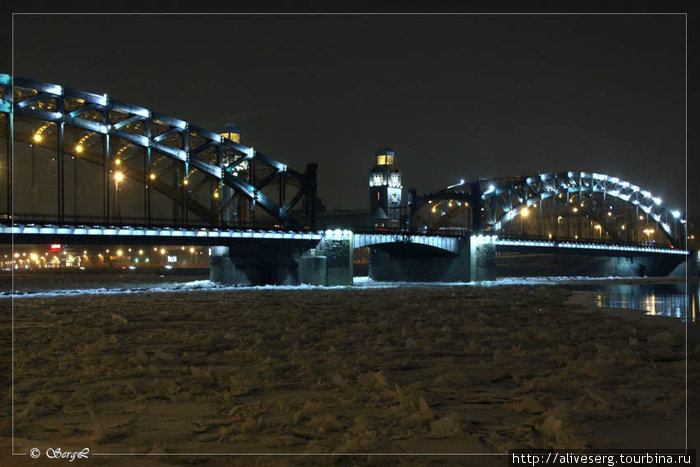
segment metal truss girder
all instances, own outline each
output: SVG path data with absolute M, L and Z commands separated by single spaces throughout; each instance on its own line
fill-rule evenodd
M 303 190 L 299 190 L 292 200 L 283 207 L 286 213 L 287 212 L 291 211 L 293 208 L 299 201 L 302 197 L 304 195 Z
M 178 128 L 172 128 L 154 137 L 153 139 L 155 142 L 159 142 L 168 137 L 174 134 L 180 134 L 185 130 Z
M 196 155 L 203 151 L 207 150 L 207 149 L 216 145 L 215 141 L 209 141 L 199 146 L 191 151 L 192 155 Z
M 145 118 L 139 115 L 134 115 L 132 116 L 120 121 L 113 124 L 113 128 L 116 130 L 122 129 L 121 128 L 130 124 L 135 123 L 144 119 Z
M 265 178 L 257 183 L 256 184 L 256 189 L 260 190 L 279 177 L 280 174 L 277 172 L 273 172 L 270 174 Z
M 525 177 L 513 177 L 481 179 L 471 184 L 472 189 L 478 186 L 481 204 L 469 207 L 473 209 L 487 208 L 487 215 L 492 226 L 513 220 L 513 210 L 532 204 L 536 201 L 554 196 L 560 202 L 559 194 L 566 194 L 569 201 L 569 196 L 599 193 L 619 199 L 627 206 L 637 206 L 657 223 L 672 241 L 683 243 L 683 227 L 679 225 L 680 215 L 677 211 L 674 215 L 649 192 L 618 178 L 601 174 L 582 172 L 557 172 Z M 417 212 L 431 200 L 458 199 L 465 196 L 461 190 L 440 190 L 442 191 L 417 198 L 414 210 Z M 510 190 L 523 200 L 509 203 L 503 196 Z M 609 228 L 607 219 L 600 220 L 596 213 L 595 218 L 612 236 L 615 229 Z M 505 208 L 502 215 L 496 217 L 498 206 Z M 466 197 L 474 200 L 474 193 L 470 193 Z M 668 222 L 672 218 L 673 227 Z
M 53 122 L 57 122 L 61 120 L 63 116 L 60 112 L 54 112 L 46 111 L 38 109 L 24 108 L 17 108 L 15 105 L 15 114 L 18 115 L 35 119 Z
M 142 118 L 146 118 L 150 117 L 150 111 L 144 108 L 130 104 L 125 103 L 115 100 L 110 100 L 109 103 L 112 110 L 119 111 L 125 113 L 131 114 Z
M 112 130 L 112 134 L 129 142 L 135 144 L 146 147 L 149 145 L 147 137 L 127 132 L 118 130 Z
M 233 177 L 229 174 L 225 174 L 223 178 L 226 183 L 232 186 L 240 192 L 253 199 L 267 212 L 274 217 L 278 218 L 284 222 L 293 222 L 293 221 L 287 212 L 277 205 L 263 193 L 257 190 L 252 186 L 235 177 Z
M 204 186 L 211 181 L 209 178 L 205 177 L 204 178 L 191 188 L 190 192 L 193 194 L 197 192 Z
M 188 125 L 186 121 L 181 120 L 174 117 L 159 113 L 155 112 L 151 112 L 152 121 L 156 121 L 164 123 L 170 126 L 178 129 L 183 130 L 187 129 Z
M 55 97 L 44 93 L 39 93 L 35 95 L 27 98 L 20 101 L 16 101 L 16 105 L 20 108 L 25 108 L 34 103 L 46 97 Z
M 31 97 L 37 100 L 48 97 L 61 99 L 65 98 L 77 100 L 83 105 L 66 115 L 60 112 L 51 112 L 39 109 L 22 108 L 15 103 L 14 112 L 18 115 L 39 120 L 64 124 L 87 131 L 121 138 L 132 144 L 160 152 L 166 156 L 203 171 L 219 179 L 223 184 L 228 185 L 273 216 L 289 226 L 295 222 L 284 208 L 277 205 L 253 186 L 240 178 L 230 173 L 224 173 L 221 167 L 207 163 L 197 158 L 197 154 L 210 147 L 219 147 L 218 155 L 222 155 L 222 148 L 227 148 L 240 155 L 236 161 L 234 167 L 244 161 L 254 161 L 275 170 L 277 175 L 285 174 L 285 183 L 293 182 L 303 187 L 307 181 L 304 175 L 290 169 L 286 165 L 248 147 L 224 138 L 218 134 L 187 123 L 182 120 L 109 98 L 106 94 L 102 95 L 66 88 L 59 85 L 44 83 L 23 78 L 13 78 L 9 75 L 0 74 L 0 86 L 10 87 L 13 82 L 18 87 L 36 91 L 39 95 Z M 142 120 L 148 128 L 154 122 L 162 123 L 171 127 L 168 131 L 154 138 L 150 136 L 150 132 L 145 136 L 121 130 L 127 125 Z M 116 111 L 127 114 L 126 118 L 112 125 L 107 119 L 100 122 L 79 118 L 79 116 L 91 110 L 97 110 L 101 112 Z M 183 134 L 184 150 L 160 142 L 173 133 Z M 191 149 L 188 145 L 189 132 L 207 140 L 197 148 Z M 6 105 L 0 105 L 0 112 L 9 113 L 14 111 L 9 99 Z M 308 195 L 309 191 L 301 188 L 300 193 Z M 270 180 L 264 180 L 263 186 Z
M 81 107 L 73 111 L 68 114 L 70 117 L 77 117 L 89 111 L 94 110 L 100 110 L 100 106 L 99 106 L 95 104 L 89 104 Z

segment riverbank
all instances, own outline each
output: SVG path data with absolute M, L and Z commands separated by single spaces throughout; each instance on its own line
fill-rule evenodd
M 502 453 L 514 447 L 567 448 L 594 447 L 682 447 L 685 442 L 685 335 L 653 319 L 634 320 L 584 306 L 567 290 L 545 286 L 459 287 L 346 288 L 342 289 L 242 289 L 15 299 L 15 441 L 17 451 L 58 446 L 107 453 Z M 688 351 L 690 447 L 699 447 L 697 426 L 700 341 L 691 335 Z M 255 464 L 383 464 L 381 458 L 260 457 Z M 2 315 L 3 393 L 10 393 L 10 317 L 8 308 Z M 505 457 L 449 457 L 451 463 L 505 465 Z M 248 457 L 202 457 L 210 465 L 251 465 Z M 400 457 L 403 465 L 445 464 L 445 458 Z M 2 433 L 10 433 L 10 399 L 3 398 Z M 29 458 L 3 458 L 0 465 L 39 465 Z M 158 463 L 165 458 L 129 457 L 130 465 Z M 124 458 L 91 458 L 103 465 L 123 465 Z M 170 458 L 172 464 L 192 458 Z

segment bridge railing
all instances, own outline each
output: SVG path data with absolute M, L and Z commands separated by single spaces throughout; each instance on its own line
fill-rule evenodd
M 385 228 L 379 227 L 366 226 L 362 227 L 353 227 L 352 229 L 353 233 L 362 234 L 376 234 L 395 235 L 399 236 L 406 235 L 436 236 L 449 237 L 463 237 L 471 235 L 471 231 L 467 229 L 435 230 L 431 230 L 412 228 Z M 329 225 L 327 228 L 332 229 L 337 228 Z
M 235 229 L 248 230 L 287 230 L 281 224 L 256 222 L 250 223 L 241 222 L 232 226 L 214 225 L 206 221 L 188 219 L 174 222 L 172 218 L 152 218 L 148 219 L 141 217 L 112 217 L 106 222 L 104 216 L 77 216 L 65 215 L 63 220 L 58 221 L 54 215 L 15 213 L 11 215 L 4 214 L 0 216 L 0 224 L 8 225 L 13 224 L 33 224 L 78 226 L 85 225 L 144 227 L 170 228 L 177 229 L 197 229 L 201 228 L 214 229 L 219 228 L 229 230 Z
M 597 245 L 618 246 L 641 247 L 666 248 L 674 249 L 683 247 L 668 243 L 664 243 L 652 241 L 639 243 L 629 242 L 624 242 L 609 240 L 598 240 L 586 238 L 577 238 L 569 236 L 557 236 L 517 235 L 509 235 L 497 237 L 505 240 L 526 241 L 536 241 L 560 243 L 576 243 Z
M 683 245 L 675 245 L 670 243 L 666 243 L 651 241 L 638 243 L 630 242 L 622 242 L 611 240 L 599 240 L 560 235 L 556 236 L 520 235 L 501 235 L 495 234 L 498 238 L 510 240 L 535 241 L 562 243 L 575 243 L 596 245 L 619 246 L 682 249 Z M 365 226 L 363 227 L 353 227 L 353 232 L 359 234 L 380 234 L 401 236 L 412 235 L 452 237 L 468 237 L 475 233 L 469 229 L 457 227 L 437 230 L 433 229 L 401 228 L 395 227 L 389 228 Z M 495 235 L 492 232 L 484 232 L 483 235 Z M 335 224 L 326 227 L 332 229 L 337 228 Z

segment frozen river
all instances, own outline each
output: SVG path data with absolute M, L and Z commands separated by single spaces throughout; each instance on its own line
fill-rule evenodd
M 689 323 L 697 323 L 700 318 L 698 309 L 700 285 L 697 281 L 692 282 L 645 279 L 634 279 L 575 277 L 539 277 L 507 278 L 474 284 L 464 283 L 422 283 L 376 282 L 366 277 L 356 277 L 354 283 L 355 288 L 449 287 L 453 286 L 478 287 L 496 287 L 518 285 L 544 285 L 564 288 L 568 290 L 591 292 L 593 305 L 600 307 L 642 310 L 650 315 L 671 316 L 685 321 L 687 313 Z M 15 278 L 14 289 L 8 280 L 0 292 L 0 299 L 12 297 L 22 299 L 57 296 L 127 294 L 150 292 L 176 292 L 242 289 L 235 286 L 226 286 L 210 282 L 203 277 L 124 274 L 112 274 L 92 275 L 90 281 L 81 280 L 85 274 L 43 275 L 23 275 Z M 270 290 L 314 289 L 319 287 L 303 286 L 266 286 L 257 288 Z

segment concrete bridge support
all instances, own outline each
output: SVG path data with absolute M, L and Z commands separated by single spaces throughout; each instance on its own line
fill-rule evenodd
M 210 281 L 226 284 L 247 286 L 254 285 L 295 285 L 299 283 L 298 271 L 299 261 L 299 255 L 288 251 L 278 257 L 267 255 L 258 250 L 256 255 L 238 255 L 232 248 L 224 246 L 213 246 L 210 258 Z
M 299 275 L 301 283 L 313 285 L 334 286 L 348 286 L 353 284 L 353 247 L 352 232 L 347 230 L 329 230 L 315 248 L 305 252 L 300 261 Z
M 496 261 L 496 245 L 491 240 L 492 237 L 479 235 L 475 235 L 470 237 L 470 280 L 475 281 L 489 281 L 496 280 L 497 276 Z
M 272 238 L 265 240 L 254 240 L 244 243 L 239 241 L 233 245 L 212 247 L 210 259 L 210 280 L 220 283 L 245 286 L 256 285 L 294 285 L 305 284 L 327 286 L 352 285 L 352 231 L 327 231 L 320 240 L 284 240 Z
M 419 245 L 397 244 L 376 245 L 370 247 L 370 255 L 369 274 L 371 279 L 379 281 L 440 282 L 463 282 L 489 280 L 496 280 L 496 250 L 489 237 L 476 236 L 469 238 L 463 238 L 459 240 L 457 252 L 453 253 L 435 248 L 423 247 Z
M 227 246 L 211 246 L 210 265 L 210 280 L 220 283 L 246 286 L 255 285 L 297 285 L 302 282 L 300 265 L 306 252 L 319 243 L 319 237 L 309 238 L 280 238 L 271 233 L 268 237 L 240 240 L 231 243 Z

